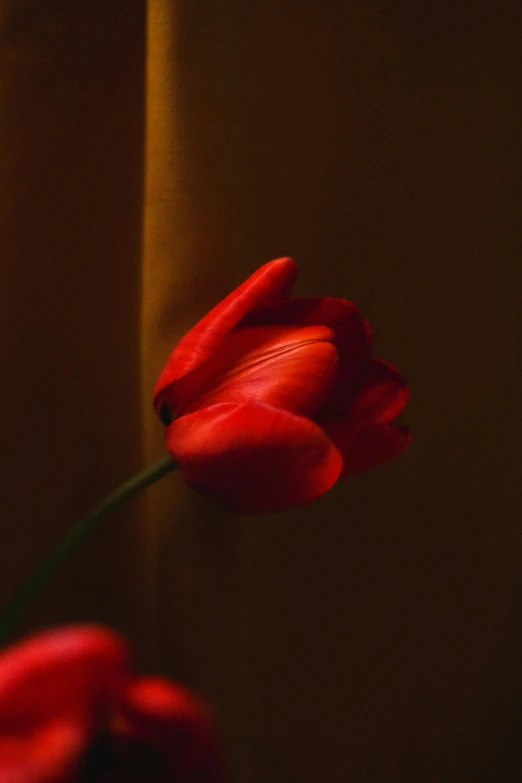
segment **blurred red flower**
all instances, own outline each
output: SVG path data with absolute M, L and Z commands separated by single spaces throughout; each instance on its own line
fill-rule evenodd
M 246 513 L 269 512 L 303 504 L 327 492 L 340 477 L 361 472 L 391 459 L 408 448 L 411 438 L 408 428 L 392 426 L 408 399 L 408 387 L 396 368 L 374 357 L 370 330 L 354 303 L 343 299 L 321 297 L 290 300 L 287 296 L 298 272 L 294 260 L 282 257 L 261 267 L 186 334 L 172 352 L 158 380 L 154 395 L 155 409 L 167 426 L 166 443 L 185 480 L 198 491 L 211 497 L 230 510 Z
M 219 754 L 212 736 L 210 719 L 204 704 L 185 689 L 165 679 L 154 677 L 136 677 L 130 668 L 127 644 L 116 632 L 94 626 L 72 626 L 36 634 L 0 653 L 0 781 L 7 783 L 184 783 L 222 783 L 224 779 Z

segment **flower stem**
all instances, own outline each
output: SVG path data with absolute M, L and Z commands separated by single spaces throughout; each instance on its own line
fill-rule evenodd
M 66 533 L 63 539 L 48 554 L 15 593 L 0 615 L 0 645 L 6 644 L 27 609 L 45 584 L 63 564 L 69 556 L 87 537 L 95 528 L 99 522 L 148 486 L 154 483 L 175 469 L 177 465 L 170 456 L 161 459 L 123 483 Z

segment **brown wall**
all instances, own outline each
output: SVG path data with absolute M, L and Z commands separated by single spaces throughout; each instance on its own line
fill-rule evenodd
M 3 585 L 8 585 L 77 514 L 141 462 L 163 453 L 161 426 L 151 417 L 148 394 L 172 344 L 200 315 L 264 261 L 287 253 L 297 258 L 301 273 L 295 293 L 341 295 L 357 301 L 375 329 L 378 353 L 400 366 L 412 384 L 412 400 L 405 417 L 416 437 L 410 453 L 375 471 L 346 482 L 309 507 L 266 517 L 229 517 L 171 477 L 149 494 L 140 519 L 129 513 L 113 521 L 60 579 L 33 622 L 54 621 L 82 615 L 110 622 L 130 632 L 148 660 L 153 646 L 162 666 L 214 700 L 239 783 L 508 783 L 522 778 L 520 581 L 519 398 L 520 45 L 522 6 L 517 2 L 311 2 L 150 0 L 146 119 L 143 115 L 143 9 L 137 4 L 46 4 L 85 45 L 60 49 L 63 32 L 49 30 L 37 41 L 40 60 L 32 60 L 32 26 L 17 28 L 22 54 L 8 47 L 10 84 L 2 111 L 2 211 L 2 272 L 9 271 L 3 312 L 7 466 Z M 139 593 L 139 573 L 153 587 L 158 567 L 160 630 L 153 636 L 150 600 Z M 141 252 L 141 122 L 147 122 L 143 255 Z M 33 466 L 21 479 L 17 465 L 29 452 Z

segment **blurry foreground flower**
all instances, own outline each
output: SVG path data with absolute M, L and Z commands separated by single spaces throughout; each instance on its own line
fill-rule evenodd
M 177 684 L 155 677 L 138 677 L 130 670 L 128 650 L 124 640 L 112 631 L 94 626 L 71 626 L 41 633 L 11 647 L 0 654 L 0 782 L 12 783 L 220 783 L 224 780 L 220 758 L 213 739 L 210 720 L 205 705 Z
M 352 301 L 325 297 L 289 300 L 288 296 L 298 271 L 292 258 L 280 258 L 261 267 L 186 334 L 173 351 L 157 383 L 154 397 L 155 409 L 167 426 L 166 443 L 185 480 L 195 489 L 234 511 L 249 513 L 274 511 L 303 504 L 328 491 L 340 477 L 361 472 L 392 459 L 408 447 L 411 437 L 408 429 L 392 425 L 408 400 L 408 387 L 395 367 L 372 356 L 371 330 Z

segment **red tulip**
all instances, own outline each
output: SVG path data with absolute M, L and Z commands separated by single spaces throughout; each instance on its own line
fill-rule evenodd
M 328 491 L 340 477 L 358 473 L 390 460 L 408 447 L 411 437 L 408 429 L 392 425 L 408 400 L 408 387 L 395 367 L 372 356 L 372 341 L 369 327 L 354 304 L 344 299 L 321 297 L 290 300 L 287 296 L 298 272 L 294 260 L 282 257 L 261 267 L 186 334 L 173 351 L 157 383 L 154 396 L 155 409 L 167 425 L 166 444 L 187 483 L 231 510 L 246 513 L 274 511 L 303 504 Z
M 0 653 L 0 782 L 5 783 L 200 783 L 220 783 L 224 780 L 218 753 L 212 737 L 209 718 L 205 705 L 182 687 L 161 678 L 135 676 L 130 668 L 128 649 L 123 639 L 111 631 L 93 626 L 73 626 L 38 634 Z

